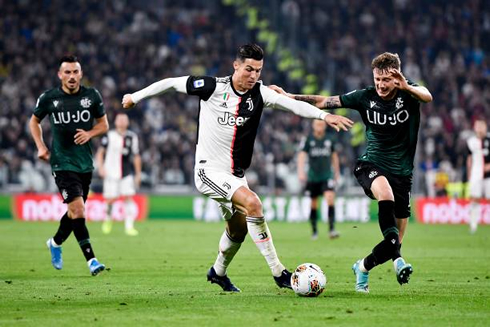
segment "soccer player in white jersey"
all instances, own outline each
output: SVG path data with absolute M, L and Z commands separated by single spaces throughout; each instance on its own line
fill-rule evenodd
M 268 264 L 277 285 L 283 288 L 291 288 L 290 281 L 291 274 L 278 259 L 270 231 L 264 218 L 262 203 L 257 195 L 248 186 L 245 174 L 246 169 L 250 166 L 255 139 L 263 108 L 268 107 L 291 111 L 298 115 L 308 118 L 325 120 L 327 124 L 337 130 L 347 130 L 354 123 L 346 117 L 326 113 L 308 104 L 280 95 L 258 82 L 263 66 L 264 51 L 256 44 L 246 44 L 238 48 L 236 59 L 233 64 L 234 71 L 233 75 L 222 78 L 203 76 L 188 76 L 163 79 L 135 93 L 124 95 L 122 103 L 124 108 L 130 108 L 142 100 L 169 91 L 174 91 L 200 97 L 200 101 L 198 138 L 195 159 L 195 185 L 200 192 L 218 202 L 223 218 L 227 221 L 226 229 L 220 238 L 218 256 L 214 264 L 209 270 L 207 276 L 208 281 L 220 285 L 224 291 L 239 292 L 227 276 L 227 268 L 243 242 L 248 232 Z
M 483 199 L 490 200 L 490 135 L 487 131 L 487 126 L 486 122 L 483 118 L 479 118 L 474 121 L 474 129 L 475 135 L 471 137 L 467 140 L 468 148 L 470 153 L 467 159 L 467 168 L 469 179 L 470 214 L 470 232 L 475 234 L 478 224 L 481 214 L 481 208 L 479 202 Z
M 115 118 L 115 129 L 110 130 L 101 140 L 101 145 L 96 155 L 96 160 L 99 174 L 104 181 L 103 186 L 103 196 L 107 203 L 106 212 L 106 219 L 102 226 L 103 233 L 108 234 L 112 231 L 112 206 L 117 199 L 121 197 L 124 203 L 124 210 L 125 231 L 127 235 L 134 236 L 138 235 L 138 231 L 134 227 L 134 221 L 136 217 L 135 205 L 133 198 L 141 180 L 141 157 L 139 153 L 139 146 L 137 134 L 129 130 L 128 131 L 129 119 L 125 113 L 118 113 Z

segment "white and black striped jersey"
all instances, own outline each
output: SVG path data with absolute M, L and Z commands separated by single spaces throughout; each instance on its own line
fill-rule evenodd
M 273 106 L 278 97 L 277 93 L 258 83 L 248 92 L 241 94 L 235 90 L 231 81 L 231 76 L 223 78 L 203 77 L 196 77 L 192 76 L 187 79 L 186 88 L 188 95 L 196 95 L 200 97 L 200 105 L 198 135 L 196 154 L 196 163 L 205 164 L 210 167 L 229 170 L 235 175 L 239 177 L 243 176 L 246 169 L 250 166 L 253 152 L 254 144 L 264 106 Z
M 105 148 L 105 154 L 104 167 L 106 174 L 106 178 L 115 179 L 120 179 L 128 175 L 133 174 L 134 167 L 133 162 L 134 156 L 139 154 L 139 148 L 138 137 L 133 131 L 127 130 L 124 135 L 115 130 L 111 130 L 101 138 L 101 146 Z
M 278 108 L 291 111 L 301 116 L 309 118 L 323 119 L 328 114 L 306 103 L 293 100 L 270 89 L 259 82 L 250 90 L 242 94 L 233 87 L 232 77 L 185 76 L 174 78 L 168 78 L 155 83 L 131 95 L 133 102 L 137 103 L 143 99 L 172 90 L 200 97 L 198 134 L 196 151 L 195 164 L 205 165 L 210 168 L 229 171 L 236 176 L 242 177 L 251 163 L 255 139 L 264 107 Z
M 469 178 L 472 180 L 477 180 L 485 178 L 490 178 L 490 172 L 484 172 L 484 165 L 490 163 L 490 133 L 488 133 L 484 139 L 480 139 L 475 135 L 471 136 L 467 141 L 469 153 L 472 157 L 472 165 L 471 170 L 469 173 Z

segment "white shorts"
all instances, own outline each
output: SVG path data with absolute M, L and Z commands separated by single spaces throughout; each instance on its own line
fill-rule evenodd
M 248 184 L 245 177 L 240 178 L 235 176 L 229 172 L 219 170 L 215 170 L 207 168 L 200 168 L 196 167 L 195 172 L 195 184 L 198 191 L 202 194 L 218 202 L 222 217 L 226 220 L 230 219 L 234 211 L 231 201 L 232 197 L 236 190 L 242 186 L 248 188 Z
M 469 196 L 472 198 L 479 199 L 483 198 L 488 199 L 490 199 L 490 178 L 485 178 L 487 179 L 476 179 L 470 180 L 469 185 Z
M 114 179 L 108 178 L 104 179 L 103 188 L 103 197 L 107 199 L 112 199 L 117 198 L 120 196 L 131 196 L 135 195 L 135 188 L 134 179 L 133 175 L 128 175 L 121 179 Z

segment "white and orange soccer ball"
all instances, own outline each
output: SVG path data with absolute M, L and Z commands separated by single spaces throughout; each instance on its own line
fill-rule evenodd
M 311 297 L 315 297 L 321 294 L 324 290 L 326 286 L 327 279 L 322 269 L 318 265 L 311 263 L 305 263 L 298 266 L 293 273 L 291 277 L 291 285 L 294 292 L 300 296 Z

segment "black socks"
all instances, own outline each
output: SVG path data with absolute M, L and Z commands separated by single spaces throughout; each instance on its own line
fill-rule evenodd
M 62 244 L 69 236 L 73 230 L 72 221 L 68 216 L 68 213 L 65 213 L 61 219 L 60 222 L 59 228 L 54 237 L 53 238 L 54 242 L 58 245 L 62 245 Z
M 87 261 L 95 257 L 93 250 L 90 243 L 89 234 L 88 230 L 85 223 L 85 218 L 77 218 L 72 220 L 73 231 L 83 253 Z

